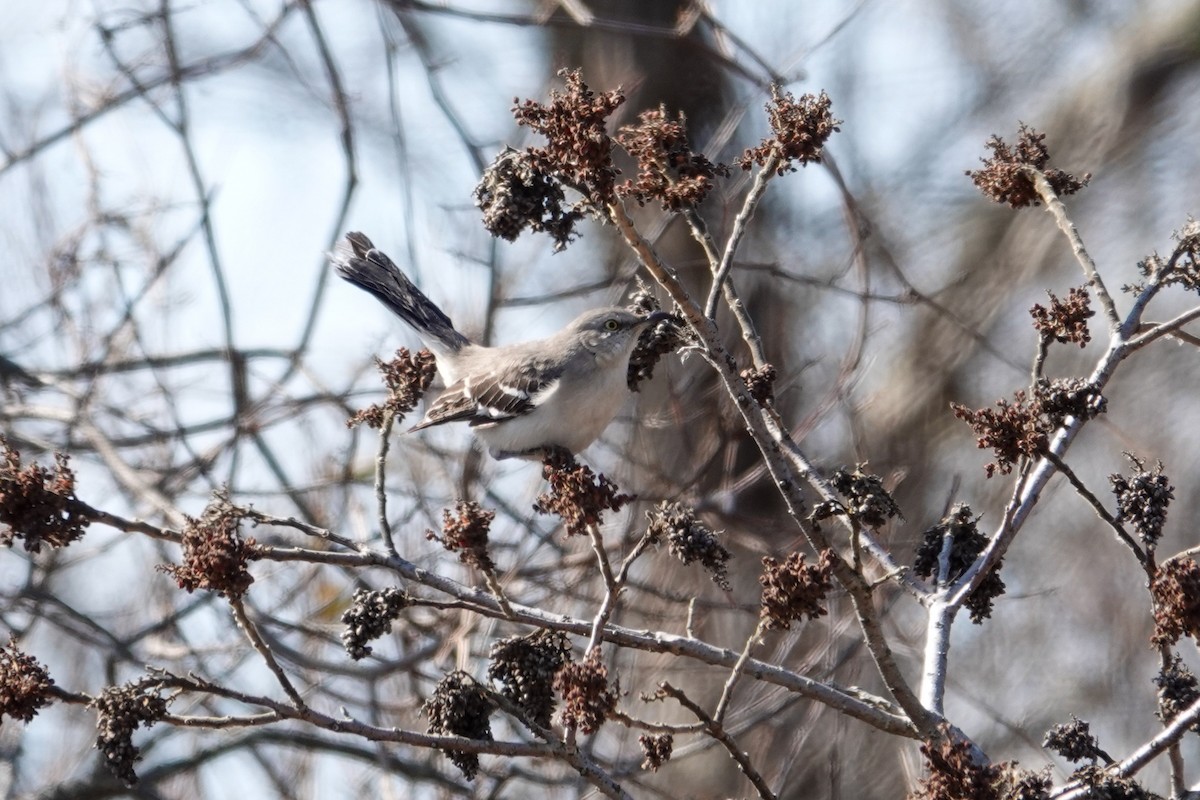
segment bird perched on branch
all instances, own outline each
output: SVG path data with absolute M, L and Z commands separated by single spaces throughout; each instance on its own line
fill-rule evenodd
M 340 277 L 370 293 L 413 328 L 434 355 L 445 389 L 410 432 L 454 421 L 467 421 L 495 458 L 539 458 L 554 448 L 578 453 L 595 440 L 611 422 L 629 394 L 626 379 L 630 358 L 641 332 L 673 317 L 661 310 L 642 317 L 621 308 L 609 307 L 586 311 L 560 331 L 544 339 L 498 347 L 477 346 L 455 329 L 449 317 L 413 284 L 363 233 L 351 232 L 330 257 Z

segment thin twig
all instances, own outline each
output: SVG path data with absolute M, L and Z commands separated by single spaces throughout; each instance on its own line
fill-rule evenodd
M 1073 222 L 1068 216 L 1064 205 L 1042 172 L 1034 167 L 1025 167 L 1024 172 L 1033 182 L 1039 196 L 1049 212 L 1053 215 L 1058 226 L 1067 238 L 1076 257 L 1103 310 L 1111 332 L 1115 333 L 1121 328 L 1121 321 L 1114 302 L 1107 289 Z
M 1128 547 L 1143 566 L 1147 564 L 1147 555 L 1134 539 L 1128 533 L 1112 514 L 1107 511 L 1099 500 L 1083 483 L 1062 458 L 1049 451 L 1045 456 L 1063 475 L 1071 484 L 1079 495 L 1090 505 L 1098 516 L 1111 527 L 1121 541 Z
M 718 723 L 723 724 L 725 715 L 732 697 L 733 690 L 754 645 L 759 639 L 765 628 L 765 620 L 760 618 L 753 631 L 747 639 L 737 663 L 733 667 L 727 679 L 713 714 L 713 719 Z
M 306 709 L 306 704 L 275 658 L 269 647 L 259 634 L 256 627 L 249 619 L 241 598 L 231 598 L 230 603 L 236 621 L 245 633 L 254 648 L 264 660 L 267 666 L 276 677 L 284 691 L 298 709 Z
M 676 688 L 666 681 L 659 684 L 661 690 L 691 712 L 704 724 L 706 732 L 715 740 L 722 744 L 733 758 L 745 776 L 754 786 L 763 800 L 776 800 L 776 795 L 770 788 L 744 752 L 720 722 L 710 716 L 681 690 Z
M 395 416 L 394 411 L 390 408 L 385 408 L 380 429 L 380 440 L 375 462 L 374 490 L 378 515 L 378 522 L 385 547 L 389 555 L 397 555 L 393 534 L 387 512 L 386 475 L 387 457 L 390 447 L 390 436 L 393 428 Z

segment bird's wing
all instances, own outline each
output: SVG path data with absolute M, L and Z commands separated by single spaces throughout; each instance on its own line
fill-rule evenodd
M 527 366 L 484 374 L 468 375 L 447 388 L 430 407 L 421 422 L 411 428 L 409 432 L 454 421 L 466 421 L 473 426 L 499 423 L 529 413 L 551 396 L 558 387 L 559 375 L 552 372 L 540 371 Z

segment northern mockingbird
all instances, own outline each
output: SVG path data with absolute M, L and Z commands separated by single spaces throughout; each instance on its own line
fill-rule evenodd
M 376 249 L 365 235 L 353 231 L 330 257 L 341 277 L 375 296 L 415 330 L 436 358 L 437 369 L 446 387 L 412 431 L 455 421 L 467 421 L 495 458 L 539 457 L 552 448 L 563 448 L 575 455 L 596 439 L 613 419 L 628 395 L 626 376 L 631 354 L 642 330 L 672 316 L 660 310 L 642 318 L 621 308 L 607 307 L 585 312 L 559 332 L 544 339 L 500 347 L 475 345 L 453 327 L 451 320 L 405 276 L 386 254 Z

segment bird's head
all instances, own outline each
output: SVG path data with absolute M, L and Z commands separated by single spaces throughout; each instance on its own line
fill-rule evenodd
M 642 330 L 665 319 L 670 319 L 672 315 L 659 311 L 646 316 L 639 316 L 621 308 L 613 307 L 596 309 L 586 312 L 575 319 L 568 328 L 579 340 L 583 347 L 600 357 L 611 356 L 629 356 Z

